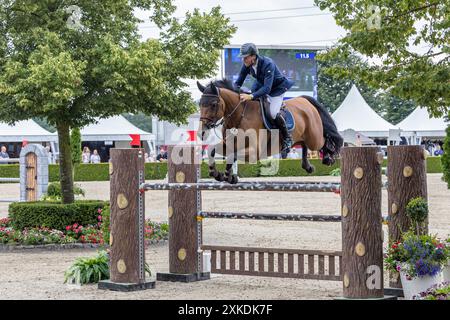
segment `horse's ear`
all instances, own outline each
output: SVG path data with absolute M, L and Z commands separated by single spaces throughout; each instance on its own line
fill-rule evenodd
M 197 80 L 197 85 L 199 90 L 203 93 L 205 90 L 205 86 L 204 86 L 198 81 Z
M 212 93 L 216 95 L 219 95 L 219 91 L 215 85 L 213 85 L 215 84 L 211 82 L 211 85 Z

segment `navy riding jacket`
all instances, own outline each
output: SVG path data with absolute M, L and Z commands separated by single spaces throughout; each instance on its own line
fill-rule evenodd
M 243 64 L 238 78 L 235 83 L 235 87 L 241 87 L 247 75 L 250 73 L 256 80 L 252 88 L 252 92 L 254 99 L 258 98 L 265 95 L 269 95 L 273 97 L 282 95 L 293 86 L 294 82 L 288 79 L 283 75 L 275 64 L 272 59 L 262 56 L 258 56 L 257 70 L 256 75 L 252 66 L 247 67 Z

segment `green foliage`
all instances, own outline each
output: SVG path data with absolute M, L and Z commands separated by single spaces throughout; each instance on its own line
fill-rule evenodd
M 49 125 L 47 121 L 39 118 L 37 118 L 36 117 L 32 119 L 43 128 L 48 131 L 54 133 L 52 132 L 56 132 L 56 128 L 53 126 Z
M 64 279 L 64 283 L 74 284 L 81 285 L 91 283 L 97 283 L 101 280 L 109 279 L 110 276 L 109 271 L 109 254 L 105 251 L 99 251 L 95 257 L 85 258 L 80 258 L 76 259 L 74 264 L 65 272 Z
M 9 217 L 11 220 L 11 225 L 18 230 L 22 230 L 26 228 L 43 227 L 64 231 L 66 226 L 77 223 L 83 225 L 96 225 L 98 222 L 98 209 L 103 209 L 108 202 L 91 200 L 84 200 L 82 201 L 77 201 L 72 204 L 63 204 L 55 202 L 16 202 L 9 205 Z
M 60 178 L 64 187 L 63 202 L 72 202 L 73 197 L 70 177 L 72 173 L 69 137 L 69 128 L 81 127 L 93 123 L 96 118 L 104 118 L 125 113 L 156 115 L 162 120 L 168 120 L 176 124 L 187 123 L 187 117 L 197 109 L 187 89 L 188 85 L 181 79 L 192 78 L 200 79 L 212 76 L 217 68 L 216 62 L 220 56 L 220 51 L 229 41 L 236 29 L 216 6 L 206 13 L 201 13 L 197 10 L 187 14 L 182 24 L 172 16 L 176 8 L 167 0 L 104 1 L 101 6 L 97 1 L 81 0 L 76 2 L 82 13 L 79 28 L 71 28 L 67 22 L 71 15 L 66 11 L 72 3 L 41 0 L 9 1 L 0 1 L 0 120 L 10 123 L 32 118 L 44 119 L 59 131 L 60 160 L 62 165 Z M 136 9 L 149 11 L 149 19 L 161 29 L 159 40 L 154 38 L 141 42 L 141 37 L 137 30 L 138 23 L 143 22 L 133 15 Z
M 343 68 L 339 66 L 330 67 L 330 72 L 336 77 L 346 79 L 350 77 L 354 79 L 365 83 L 376 89 L 382 89 L 396 97 L 408 100 L 412 100 L 418 105 L 426 107 L 431 115 L 440 116 L 447 114 L 450 103 L 449 81 L 450 76 L 449 59 L 450 48 L 448 40 L 448 23 L 450 16 L 448 8 L 448 1 L 440 1 L 428 2 L 421 0 L 400 0 L 396 1 L 384 0 L 379 1 L 365 0 L 314 0 L 321 10 L 330 10 L 337 24 L 346 30 L 346 35 L 339 43 L 319 59 L 330 61 L 339 57 L 346 58 L 354 54 L 359 54 L 380 62 L 367 67 L 358 65 Z M 426 45 L 428 50 L 418 54 L 414 47 Z M 374 4 L 378 7 L 379 13 L 372 9 Z
M 341 169 L 339 168 L 335 168 L 337 169 L 333 169 L 330 173 L 331 176 L 340 176 L 341 174 Z
M 71 132 L 70 143 L 71 149 L 72 161 L 73 165 L 80 164 L 82 160 L 81 139 L 81 133 L 79 128 L 73 128 Z
M 420 234 L 423 229 L 425 222 L 428 216 L 428 205 L 426 200 L 421 197 L 417 197 L 410 200 L 406 207 L 406 213 L 411 222 L 412 227 L 416 234 Z
M 108 205 L 106 205 L 103 209 L 101 214 L 102 218 L 102 223 L 101 228 L 103 235 L 103 240 L 105 244 L 109 244 L 110 242 L 110 206 Z
M 450 126 L 447 126 L 446 133 L 446 135 L 443 147 L 444 153 L 441 158 L 443 173 L 443 180 L 448 183 L 447 184 L 447 188 L 450 189 Z
M 47 194 L 43 197 L 44 202 L 45 201 L 60 201 L 62 196 L 61 185 L 59 182 L 53 182 L 48 184 Z M 85 191 L 80 187 L 76 185 L 74 187 L 74 194 L 76 195 L 80 195 L 85 196 Z
M 151 132 L 152 130 L 152 117 L 146 115 L 142 113 L 133 114 L 125 113 L 121 115 L 124 117 L 131 123 L 142 130 L 146 131 L 147 132 Z
M 415 109 L 416 105 L 412 102 L 397 98 L 388 93 L 373 89 L 368 84 L 363 81 L 357 81 L 351 74 L 346 76 L 338 75 L 332 72 L 333 68 L 345 69 L 358 67 L 363 68 L 369 68 L 369 64 L 355 54 L 351 54 L 347 57 L 343 56 L 335 56 L 327 60 L 318 58 L 318 97 L 320 102 L 329 109 L 330 112 L 334 112 L 341 104 L 350 90 L 353 84 L 355 84 L 363 97 L 366 101 L 374 110 L 388 121 L 392 123 L 397 123 L 404 119 Z

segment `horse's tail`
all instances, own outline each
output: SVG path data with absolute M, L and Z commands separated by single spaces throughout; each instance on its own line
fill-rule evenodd
M 323 125 L 323 134 L 325 139 L 325 143 L 322 149 L 325 153 L 329 154 L 332 157 L 338 155 L 343 144 L 343 139 L 339 133 L 334 121 L 326 108 L 322 105 L 315 99 L 313 97 L 304 95 L 302 97 L 309 101 L 317 110 L 321 118 Z

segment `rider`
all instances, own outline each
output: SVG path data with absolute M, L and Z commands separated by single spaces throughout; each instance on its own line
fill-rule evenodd
M 252 94 L 246 94 L 242 93 L 240 96 L 242 101 L 253 100 L 261 97 L 266 96 L 270 104 L 270 116 L 280 131 L 283 139 L 281 155 L 286 155 L 290 150 L 292 142 L 292 138 L 288 130 L 283 117 L 281 116 L 280 111 L 285 93 L 289 89 L 291 88 L 294 82 L 288 79 L 283 75 L 275 64 L 272 59 L 259 55 L 257 47 L 252 43 L 246 43 L 241 46 L 239 57 L 242 57 L 243 63 L 239 76 L 235 83 L 236 88 L 241 87 L 247 75 L 250 73 L 256 80 L 252 88 Z

